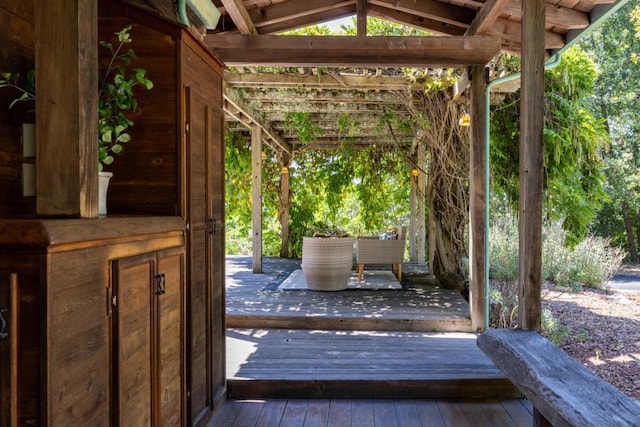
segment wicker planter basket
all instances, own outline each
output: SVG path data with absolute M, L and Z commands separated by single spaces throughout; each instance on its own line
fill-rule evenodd
M 353 250 L 353 238 L 349 237 L 330 237 L 326 238 L 312 237 L 303 237 L 303 244 L 302 261 L 301 265 L 307 284 L 307 289 L 318 291 L 338 291 L 346 289 L 349 279 L 351 275 Z

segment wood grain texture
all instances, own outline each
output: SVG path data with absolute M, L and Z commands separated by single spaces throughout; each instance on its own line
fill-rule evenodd
M 35 2 L 36 61 L 38 65 L 36 69 L 36 114 L 38 118 L 36 125 L 37 144 L 36 148 L 37 182 L 37 211 L 39 215 L 92 218 L 98 216 L 98 178 L 97 174 L 98 154 L 96 143 L 98 138 L 97 109 L 98 78 L 97 57 L 98 34 L 96 22 L 97 16 L 97 1 L 81 2 L 66 0 L 53 2 Z
M 441 334 L 390 332 L 252 329 L 234 329 L 228 331 L 227 348 L 229 392 L 232 398 L 407 398 L 487 398 L 516 397 L 515 390 L 499 371 L 475 346 L 475 336 L 471 334 Z
M 522 392 L 533 404 L 536 409 L 554 426 L 601 426 L 606 425 L 631 426 L 640 424 L 640 403 L 628 397 L 595 375 L 534 331 L 498 329 L 485 332 L 478 337 L 478 345 L 482 350 Z
M 470 298 L 470 306 L 472 329 L 476 331 L 484 329 L 485 313 L 485 270 L 486 256 L 485 225 L 485 153 L 487 141 L 486 136 L 486 117 L 489 113 L 486 109 L 485 89 L 487 84 L 485 67 L 478 66 L 471 68 L 471 109 L 470 146 L 469 221 L 469 266 L 470 280 L 469 284 Z
M 484 65 L 500 51 L 500 40 L 489 36 L 447 37 L 352 37 L 328 36 L 319 37 L 301 36 L 267 36 L 211 35 L 206 37 L 205 42 L 226 65 L 233 66 L 265 65 L 316 66 L 410 66 L 429 67 L 476 65 Z
M 258 274 L 262 273 L 262 235 L 263 231 L 262 226 L 262 197 L 263 199 L 262 178 L 263 169 L 262 162 L 262 128 L 257 125 L 253 124 L 251 128 L 251 162 L 252 192 L 251 196 L 252 216 L 252 243 L 253 265 L 253 273 Z
M 543 32 L 545 20 L 545 0 L 531 0 L 522 3 L 523 17 L 522 27 L 523 41 L 521 107 L 519 161 L 519 287 L 518 324 L 522 329 L 539 330 L 541 315 L 542 254 L 542 190 L 544 169 L 543 165 L 544 91 L 544 71 L 545 45 Z
M 532 416 L 522 420 L 511 418 L 509 412 L 504 408 L 509 406 L 520 407 L 526 412 L 526 404 L 519 400 L 509 400 L 478 402 L 455 402 L 436 400 L 398 399 L 400 400 L 374 399 L 289 400 L 283 399 L 269 399 L 265 400 L 228 400 L 205 427 L 232 427 L 249 426 L 262 427 L 285 426 L 296 427 L 320 425 L 334 427 L 389 427 L 393 426 L 408 427 L 425 427 L 464 426 L 470 425 L 478 427 L 513 426 L 523 427 L 532 425 Z M 328 406 L 328 417 L 324 417 Z

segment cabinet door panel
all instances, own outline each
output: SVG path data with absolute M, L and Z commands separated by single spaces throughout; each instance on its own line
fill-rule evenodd
M 185 87 L 185 100 L 188 107 L 186 120 L 189 125 L 187 142 L 188 178 L 187 182 L 188 194 L 187 219 L 190 224 L 188 239 L 189 254 L 188 305 L 190 338 L 188 359 L 189 363 L 190 412 L 192 421 L 195 425 L 212 410 L 212 361 L 211 346 L 212 340 L 211 319 L 211 285 L 209 277 L 210 247 L 211 236 L 208 229 L 209 207 L 209 197 L 207 189 L 209 163 L 207 146 L 210 131 L 209 116 L 209 107 L 206 99 L 191 87 Z
M 155 253 L 121 260 L 114 261 L 114 289 L 116 298 L 114 310 L 114 336 L 115 340 L 114 357 L 114 385 L 117 398 L 116 419 L 118 425 L 135 427 L 150 426 L 152 422 L 153 401 L 152 396 L 153 360 L 153 303 L 154 293 L 153 289 L 155 265 Z
M 183 359 L 183 340 L 184 332 L 182 319 L 183 305 L 182 294 L 184 251 L 180 250 L 162 252 L 158 256 L 158 273 L 165 275 L 165 293 L 158 297 L 159 373 L 159 395 L 161 426 L 182 426 L 183 414 L 183 380 L 184 376 Z

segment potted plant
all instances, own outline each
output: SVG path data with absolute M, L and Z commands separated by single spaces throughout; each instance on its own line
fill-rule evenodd
M 153 82 L 146 77 L 146 71 L 142 68 L 131 68 L 131 60 L 136 58 L 134 50 L 125 46 L 133 41 L 130 35 L 131 24 L 115 33 L 116 39 L 113 43 L 108 41 L 100 41 L 100 45 L 110 52 L 99 68 L 98 119 L 98 169 L 101 181 L 99 205 L 99 214 L 106 215 L 106 195 L 108 183 L 113 173 L 103 171 L 103 167 L 112 164 L 115 159 L 114 155 L 123 154 L 123 145 L 131 140 L 131 136 L 127 131 L 133 124 L 131 114 L 140 111 L 134 91 L 135 86 L 142 86 L 149 90 L 153 87 Z M 0 87 L 11 87 L 18 91 L 19 95 L 10 103 L 9 108 L 22 101 L 31 101 L 35 99 L 35 71 L 28 72 L 23 82 L 18 73 L 0 73 Z
M 303 237 L 303 245 L 301 266 L 304 274 L 308 289 L 318 291 L 338 291 L 346 289 L 351 275 L 353 260 L 353 238 L 346 233 L 336 230 L 315 232 L 312 237 Z

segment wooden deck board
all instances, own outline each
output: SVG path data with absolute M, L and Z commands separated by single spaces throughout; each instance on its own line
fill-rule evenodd
M 469 398 L 511 398 L 520 395 L 476 346 L 476 335 L 467 333 L 387 332 L 375 331 L 335 331 L 260 329 L 229 329 L 227 333 L 227 372 L 229 395 L 234 398 L 289 398 L 296 397 L 319 398 Z
M 277 284 L 286 278 L 290 272 L 299 267 L 300 259 L 263 258 L 263 274 L 252 274 L 250 257 L 228 257 L 227 262 L 227 325 L 231 327 L 250 328 L 250 327 L 308 329 L 441 331 L 456 331 L 469 332 L 471 328 L 469 305 L 457 292 L 434 286 L 428 286 L 413 290 L 348 290 L 337 292 L 317 292 L 306 290 L 273 290 Z
M 221 408 L 208 423 L 206 427 L 301 427 L 320 426 L 343 427 L 465 427 L 493 427 L 497 426 L 514 427 L 530 427 L 533 421 L 532 415 L 527 411 L 527 402 L 519 400 L 507 400 L 484 402 L 458 402 L 452 401 L 404 399 L 399 400 L 375 399 L 349 400 L 351 399 L 315 400 L 300 399 L 282 400 L 230 400 L 225 402 Z M 528 416 L 513 418 L 507 408 L 519 408 L 523 409 Z M 256 419 L 255 414 L 260 414 Z

